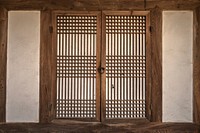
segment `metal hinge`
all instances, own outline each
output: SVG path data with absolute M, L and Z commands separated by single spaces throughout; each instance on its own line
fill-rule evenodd
M 50 112 L 52 109 L 52 103 L 49 103 L 49 108 L 48 106 Z
M 152 104 L 150 104 L 150 116 L 152 116 Z
M 52 33 L 53 33 L 53 26 L 49 26 L 49 32 Z
M 149 26 L 149 30 L 151 34 L 153 29 L 152 27 L 153 26 Z

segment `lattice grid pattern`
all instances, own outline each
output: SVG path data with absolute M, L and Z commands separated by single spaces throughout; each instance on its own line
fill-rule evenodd
M 56 118 L 96 118 L 96 45 L 97 23 L 97 16 L 59 15 L 57 17 L 57 89 Z
M 123 15 L 117 16 L 107 15 L 106 18 L 106 117 L 107 119 L 137 118 L 145 118 L 145 103 L 146 69 L 146 16 L 121 16 Z

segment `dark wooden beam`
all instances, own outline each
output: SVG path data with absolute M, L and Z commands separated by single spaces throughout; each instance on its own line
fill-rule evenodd
M 52 104 L 51 100 L 52 94 L 51 96 L 52 88 L 52 65 L 52 37 L 51 28 L 50 28 L 52 25 L 51 15 L 51 11 L 47 10 L 43 10 L 45 11 L 41 11 L 41 31 L 40 35 L 41 39 L 40 48 L 40 123 L 49 123 L 51 120 L 51 114 Z
M 27 123 L 22 123 L 2 124 L 0 127 L 1 132 L 4 133 L 15 133 L 13 132 L 20 133 L 34 132 L 37 133 L 83 133 L 91 133 L 95 132 L 100 133 L 111 133 L 109 132 L 116 133 L 199 133 L 200 131 L 200 125 L 196 124 L 188 123 L 154 123 L 138 124 L 140 125 L 128 123 L 120 124 L 111 124 L 91 123 L 81 123 L 65 122 L 65 124 L 47 124 Z
M 184 10 L 193 9 L 199 6 L 200 6 L 200 1 L 198 0 L 147 0 L 145 5 L 143 0 L 0 0 L 0 6 L 2 6 L 8 9 L 9 10 L 41 10 L 45 8 L 46 8 L 54 10 L 87 10 L 91 11 L 94 10 L 144 10 L 148 10 L 152 9 L 156 6 L 158 6 L 162 9 Z
M 151 121 L 156 122 L 162 122 L 162 10 L 158 7 L 156 7 L 150 11 L 150 15 L 151 35 L 151 50 L 152 48 L 151 59 L 152 63 L 151 65 L 152 71 L 151 76 L 152 74 L 151 81 L 151 96 L 152 108 L 152 112 Z
M 193 111 L 194 111 L 193 115 L 194 113 L 193 119 L 195 123 L 199 123 L 200 125 L 200 7 L 199 7 L 194 10 L 194 36 L 193 53 L 193 82 L 194 90 L 193 99 L 194 105 L 193 103 L 194 108 Z
M 7 53 L 7 25 L 8 21 L 7 10 L 3 8 L 0 8 L 0 123 L 3 122 L 7 121 L 5 120 L 6 116 L 6 75 Z

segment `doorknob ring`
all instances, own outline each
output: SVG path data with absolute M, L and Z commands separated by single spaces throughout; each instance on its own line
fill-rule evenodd
M 98 70 L 100 74 L 103 74 L 105 69 L 104 67 L 99 67 Z

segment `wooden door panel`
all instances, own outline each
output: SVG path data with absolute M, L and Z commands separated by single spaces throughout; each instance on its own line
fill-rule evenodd
M 106 12 L 104 16 L 105 22 L 104 27 L 105 31 L 104 37 L 106 45 L 105 59 L 106 69 L 105 94 L 104 92 L 105 101 L 103 106 L 105 107 L 105 119 L 146 119 L 147 105 L 146 101 L 148 98 L 149 90 L 147 90 L 148 87 L 146 74 L 147 75 L 148 71 L 147 67 L 148 67 L 146 60 L 147 60 L 147 53 L 149 57 L 149 52 L 147 52 L 148 25 L 148 14 L 143 12 L 132 13 L 128 12 Z
M 99 66 L 99 56 L 97 50 L 99 44 L 98 40 L 99 40 L 98 34 L 99 35 L 97 28 L 98 22 L 98 14 L 77 14 L 57 13 L 56 16 L 56 33 L 57 55 L 57 70 L 56 74 L 57 79 L 56 83 L 56 105 L 55 114 L 56 118 L 77 119 L 90 119 L 98 120 L 99 114 L 99 102 L 99 97 L 98 93 L 100 88 L 97 85 L 99 81 L 99 75 L 97 71 L 97 67 Z

